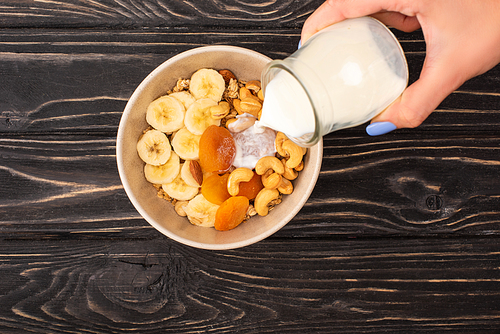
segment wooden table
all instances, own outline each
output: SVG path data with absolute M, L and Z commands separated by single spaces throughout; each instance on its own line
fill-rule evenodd
M 200 45 L 225 44 L 247 47 L 275 58 L 283 58 L 295 51 L 304 19 L 323 1 L 174 1 L 164 0 L 38 1 L 6 0 L 0 6 L 0 332 L 81 333 L 409 333 L 499 333 L 500 327 L 500 66 L 470 81 L 446 99 L 422 126 L 373 138 L 366 135 L 362 126 L 325 136 L 323 166 L 316 188 L 298 216 L 273 236 L 252 246 L 230 251 L 205 251 L 184 246 L 165 237 L 149 225 L 131 205 L 120 182 L 115 161 L 115 138 L 122 111 L 133 90 L 151 70 L 173 55 Z M 426 53 L 422 33 L 397 33 L 410 64 L 411 82 L 417 78 Z

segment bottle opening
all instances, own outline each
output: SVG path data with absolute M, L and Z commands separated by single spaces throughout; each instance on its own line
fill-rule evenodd
M 291 71 L 280 61 L 273 61 L 268 66 L 267 70 L 264 70 L 262 79 L 265 98 L 263 106 L 262 115 L 258 123 L 262 126 L 265 126 L 284 133 L 289 138 L 300 146 L 309 147 L 317 143 L 321 135 L 317 133 L 317 122 L 313 104 L 311 98 L 296 74 Z

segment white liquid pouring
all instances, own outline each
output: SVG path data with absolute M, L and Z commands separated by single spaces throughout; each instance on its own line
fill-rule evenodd
M 299 138 L 303 136 L 310 136 L 315 130 L 317 119 L 323 129 L 321 135 L 340 129 L 359 125 L 367 121 L 383 110 L 401 94 L 407 83 L 407 67 L 399 45 L 395 39 L 387 29 L 371 18 L 362 18 L 343 21 L 316 35 L 291 57 L 306 65 L 311 71 L 300 71 L 302 83 L 308 84 L 307 91 L 326 92 L 315 96 L 312 101 L 298 78 L 286 70 L 280 69 L 265 88 L 265 96 L 261 118 L 256 123 L 255 127 L 268 127 L 284 133 L 289 137 Z M 380 32 L 380 27 L 386 30 Z M 327 108 L 321 107 L 328 104 Z

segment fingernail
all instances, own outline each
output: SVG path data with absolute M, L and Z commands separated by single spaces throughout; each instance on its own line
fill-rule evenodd
M 300 40 L 298 44 L 298 49 L 300 49 L 302 45 L 301 40 Z
M 366 132 L 371 136 L 376 136 L 386 134 L 398 128 L 392 123 L 390 122 L 375 122 L 373 123 L 372 123 L 366 127 Z

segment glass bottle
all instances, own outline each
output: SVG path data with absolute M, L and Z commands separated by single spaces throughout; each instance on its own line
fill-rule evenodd
M 399 97 L 408 84 L 408 66 L 401 46 L 390 30 L 378 20 L 370 17 L 362 17 L 339 22 L 320 31 L 307 40 L 295 53 L 283 60 L 272 60 L 265 68 L 262 74 L 262 83 L 265 97 L 261 118 L 257 125 L 266 126 L 284 133 L 297 144 L 306 147 L 316 144 L 321 137 L 336 130 L 357 126 L 368 121 L 381 112 Z

